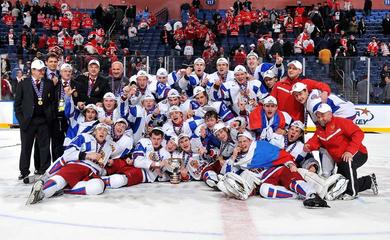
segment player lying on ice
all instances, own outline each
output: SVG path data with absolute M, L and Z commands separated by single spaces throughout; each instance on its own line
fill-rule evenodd
M 62 192 L 71 194 L 86 195 L 97 195 L 103 193 L 106 186 L 100 177 L 105 167 L 114 148 L 112 142 L 107 137 L 109 130 L 109 126 L 100 122 L 95 128 L 92 134 L 84 133 L 74 139 L 64 153 L 62 157 L 66 162 L 66 165 L 64 166 L 53 175 L 47 179 L 41 178 L 33 185 L 27 204 L 35 204 L 46 198 L 52 197 L 54 195 Z

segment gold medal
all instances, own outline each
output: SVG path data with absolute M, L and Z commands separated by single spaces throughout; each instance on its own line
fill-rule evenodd
M 43 105 L 43 101 L 42 98 L 38 98 L 38 105 L 41 105 L 39 106 Z

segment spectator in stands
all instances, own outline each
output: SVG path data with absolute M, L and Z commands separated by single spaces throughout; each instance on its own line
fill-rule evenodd
M 187 62 L 190 63 L 192 58 L 194 54 L 194 49 L 193 44 L 191 40 L 187 40 L 186 43 L 185 47 L 184 48 L 183 54 L 186 58 Z
M 372 5 L 372 0 L 365 0 L 364 5 L 364 13 L 366 16 L 370 16 L 371 15 Z
M 315 46 L 314 45 L 314 41 L 310 38 L 310 34 L 307 39 L 303 41 L 302 46 L 303 44 L 303 50 L 304 54 L 309 55 L 313 55 L 314 53 Z
M 371 43 L 370 41 L 367 48 L 367 54 L 370 56 L 377 56 L 379 49 L 378 44 L 376 38 L 377 37 L 372 37 Z
M 2 15 L 4 15 L 8 13 L 9 11 L 9 9 L 10 5 L 8 1 L 3 1 L 3 3 L 1 5 L 2 11 Z
M 386 43 L 382 41 L 380 44 L 380 51 L 382 55 L 382 56 L 386 57 L 390 55 L 389 48 L 387 44 L 388 43 Z
M 239 12 L 243 10 L 243 4 L 240 0 L 236 0 L 233 5 L 234 12 L 234 16 L 238 15 Z
M 380 74 L 381 81 L 379 85 L 382 88 L 384 88 L 386 84 L 385 79 L 386 77 L 390 77 L 390 72 L 388 64 L 385 63 L 383 66 L 381 71 Z
M 243 3 L 243 7 L 245 7 L 250 11 L 252 11 L 252 2 L 247 0 L 245 0 Z
M 363 79 L 358 82 L 356 88 L 357 88 L 358 102 L 360 104 L 367 104 L 367 90 L 368 82 L 367 75 L 363 77 Z M 370 98 L 371 98 L 373 94 L 373 90 L 371 82 L 370 83 L 370 90 L 369 88 Z
M 359 22 L 358 25 L 358 29 L 359 37 L 362 37 L 360 36 L 366 33 L 366 26 L 365 19 L 366 18 L 362 17 Z
M 385 78 L 385 82 L 386 84 L 383 91 L 383 103 L 388 104 L 390 104 L 390 76 L 388 76 Z
M 131 22 L 129 27 L 128 28 L 128 35 L 129 45 L 131 48 L 132 44 L 134 44 L 137 40 L 138 42 L 138 35 L 137 37 L 138 32 L 136 27 L 134 26 L 133 22 Z
M 347 32 L 349 33 L 356 34 L 358 31 L 358 23 L 356 19 L 356 17 L 352 17 L 352 18 L 349 23 L 349 27 Z
M 76 30 L 74 31 L 73 40 L 75 48 L 75 51 L 78 52 L 82 50 L 83 49 L 84 37 L 77 31 L 79 30 Z
M 23 26 L 25 26 L 29 28 L 31 27 L 31 25 L 32 19 L 29 11 L 25 12 L 24 13 L 23 22 Z
M 323 48 L 325 49 L 320 50 L 318 55 L 319 61 L 322 65 L 322 70 L 325 70 L 325 72 L 328 76 L 329 72 L 329 67 L 331 60 L 332 53 L 331 52 L 328 48 Z
M 235 52 L 233 59 L 235 66 L 238 65 L 244 65 L 246 60 L 247 55 L 244 48 L 245 48 L 244 45 L 240 45 L 240 46 Z
M 275 20 L 272 26 L 273 32 L 272 36 L 274 37 L 272 38 L 277 38 L 281 32 L 282 30 L 282 26 L 279 22 L 278 20 Z
M 12 100 L 13 98 L 13 89 L 10 82 L 8 74 L 4 74 L 3 76 L 2 74 L 1 85 L 1 99 L 4 100 Z
M 348 41 L 347 42 L 347 52 L 348 56 L 358 56 L 358 53 L 357 42 L 354 35 L 350 35 L 350 37 Z
M 382 21 L 383 34 L 384 33 L 386 35 L 390 34 L 390 15 L 389 13 L 387 14 L 386 15 Z
M 284 56 L 284 49 L 283 51 L 284 40 L 282 38 L 278 38 L 274 43 L 269 51 L 269 58 L 271 59 L 276 57 L 277 56 Z

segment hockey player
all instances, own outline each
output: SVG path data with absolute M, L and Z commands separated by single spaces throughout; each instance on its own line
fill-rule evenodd
M 167 139 L 172 136 L 178 136 L 182 133 L 186 133 L 186 134 L 191 136 L 192 132 L 189 125 L 187 121 L 184 121 L 184 118 L 183 113 L 179 107 L 177 106 L 171 106 L 169 110 L 169 118 L 167 122 L 163 125 L 162 129 L 165 135 L 166 140 Z
M 187 115 L 191 117 L 192 116 L 194 115 L 203 118 L 204 114 L 209 110 L 215 110 L 218 114 L 219 117 L 222 121 L 227 122 L 231 121 L 234 117 L 234 115 L 227 105 L 226 104 L 220 101 L 214 101 L 216 102 L 209 101 L 209 97 L 204 88 L 200 86 L 197 86 L 194 90 L 193 98 L 196 100 L 191 102 L 191 108 L 188 112 Z
M 196 150 L 198 147 L 192 141 L 189 135 L 184 133 L 178 136 L 179 145 L 181 152 L 180 157 L 181 155 L 182 163 L 181 176 L 182 180 L 186 181 L 193 180 L 200 180 L 201 178 L 202 169 L 207 165 L 207 163 Z
M 292 121 L 291 117 L 288 113 L 278 110 L 278 103 L 276 99 L 272 96 L 267 96 L 263 101 L 263 106 L 259 105 L 249 114 L 249 129 L 255 132 L 257 140 L 263 140 L 270 141 L 275 137 L 274 134 L 284 135 Z
M 100 122 L 107 123 L 105 124 L 111 125 L 118 119 L 120 118 L 119 106 L 117 102 L 117 100 L 114 94 L 110 92 L 104 93 L 102 107 L 99 112 L 99 116 L 98 117 Z
M 265 85 L 264 78 L 264 74 L 269 70 L 273 71 L 274 74 L 279 78 L 280 78 L 284 75 L 285 69 L 284 71 L 283 58 L 278 55 L 277 54 L 275 64 L 269 63 L 261 63 L 256 69 L 254 75 L 255 79 L 256 79 L 260 80 L 262 84 Z M 262 91 L 265 89 L 263 85 L 263 88 Z
M 171 106 L 180 106 L 180 96 L 179 92 L 175 89 L 171 89 L 168 91 L 167 98 L 163 100 L 158 103 L 157 107 L 159 110 L 159 114 L 165 115 L 166 117 L 168 116 L 168 112 Z
M 133 147 L 133 140 L 128 132 L 126 134 L 126 131 L 128 127 L 128 123 L 125 119 L 121 118 L 118 118 L 114 123 L 111 129 L 111 133 L 109 137 L 110 137 L 114 147 L 113 149 L 113 153 L 111 154 L 110 159 L 123 158 L 127 156 L 129 156 L 130 152 Z
M 190 73 L 187 69 L 181 69 L 177 76 L 182 78 L 178 81 L 178 83 L 180 88 L 184 90 L 190 95 L 192 95 L 193 90 L 196 86 L 200 86 L 207 87 L 208 78 L 208 74 L 204 72 L 206 67 L 204 59 L 200 58 L 198 58 L 194 60 L 194 71 Z
M 346 193 L 340 198 L 344 200 L 350 200 L 358 197 L 358 193 L 368 189 L 372 189 L 375 196 L 378 194 L 378 190 L 375 173 L 358 178 L 357 175 L 357 168 L 361 167 L 366 162 L 368 157 L 366 148 L 362 143 L 364 136 L 363 131 L 357 126 L 351 120 L 333 116 L 331 107 L 325 103 L 321 103 L 315 112 L 315 114 L 318 120 L 318 126 L 313 136 L 304 146 L 304 151 L 309 152 L 317 150 L 321 147 L 325 148 L 336 163 L 338 168 L 337 172 L 343 175 L 349 182 Z
M 208 186 L 212 188 L 216 188 L 218 181 L 217 174 L 225 174 L 229 169 L 225 165 L 225 161 L 229 159 L 231 156 L 235 147 L 235 141 L 234 141 L 230 131 L 227 127 L 223 122 L 218 122 L 214 127 L 214 134 L 220 142 L 220 147 L 215 151 L 217 151 L 215 155 L 217 156 L 215 161 L 206 166 L 202 171 L 202 178 Z M 223 171 L 221 170 L 225 166 Z
M 101 123 L 96 126 L 93 134 L 89 134 L 83 133 L 76 138 L 65 151 L 62 157 L 67 164 L 63 167 L 54 175 L 47 180 L 43 179 L 38 180 L 33 186 L 29 197 L 26 204 L 34 204 L 40 202 L 43 198 L 48 198 L 64 189 L 64 193 L 84 195 L 97 195 L 103 193 L 105 188 L 104 183 L 100 177 L 112 151 L 113 144 L 106 138 L 110 128 L 105 124 Z
M 320 90 L 314 89 L 309 94 L 307 87 L 304 83 L 298 82 L 292 86 L 292 92 L 294 96 L 297 101 L 304 105 L 307 112 L 310 116 L 314 123 L 317 123 L 317 119 L 314 113 L 319 106 L 322 102 L 320 97 L 322 92 Z M 335 116 L 345 118 L 352 120 L 356 117 L 356 111 L 354 106 L 352 102 L 342 100 L 337 96 L 331 93 L 327 98 L 326 103 L 332 108 L 332 112 Z
M 220 83 L 224 83 L 228 81 L 233 81 L 234 79 L 234 72 L 230 70 L 229 69 L 229 63 L 227 59 L 225 58 L 219 58 L 216 62 L 217 71 L 213 73 L 208 76 L 207 87 L 207 89 L 212 86 L 215 82 L 219 81 Z M 201 85 L 204 85 L 204 81 L 203 84 Z
M 299 196 L 306 198 L 303 203 L 305 207 L 328 207 L 327 202 L 320 198 L 313 188 L 307 183 L 297 171 L 296 167 L 293 161 L 293 157 L 285 151 L 265 141 L 254 141 L 252 136 L 248 131 L 238 135 L 238 146 L 234 149 L 231 161 L 233 167 L 239 169 L 235 171 L 227 173 L 217 184 L 218 188 L 228 196 L 243 200 L 247 199 L 260 183 L 260 196 L 267 198 L 293 198 Z M 247 169 L 265 169 L 261 174 L 261 181 L 258 174 Z
M 137 144 L 134 149 L 133 155 L 134 167 L 142 169 L 142 182 L 147 183 L 158 181 L 166 181 L 170 178 L 163 172 L 162 168 L 167 164 L 167 160 L 171 155 L 162 147 L 162 143 L 164 139 L 164 132 L 159 128 L 154 128 L 150 133 L 150 138 L 142 138 Z
M 64 114 L 68 121 L 68 127 L 65 138 L 64 143 L 64 147 L 66 148 L 74 138 L 82 133 L 86 133 L 92 130 L 94 126 L 99 123 L 98 118 L 98 108 L 93 104 L 89 104 L 82 109 L 75 108 L 74 102 L 73 101 L 72 94 L 74 91 L 69 87 L 64 88 L 65 94 L 65 105 Z
M 301 79 L 300 75 L 302 72 L 302 65 L 299 61 L 295 60 L 288 63 L 288 70 L 287 74 L 288 76 L 275 84 L 270 94 L 277 99 L 278 103 L 278 107 L 280 111 L 285 111 L 291 116 L 293 120 L 299 120 L 304 122 L 304 110 L 303 105 L 296 101 L 294 97 L 291 93 L 292 86 L 297 82 L 305 83 L 309 92 L 313 89 L 318 89 L 322 91 L 321 95 L 321 99 L 323 102 L 326 101 L 327 97 L 331 92 L 330 88 L 327 84 L 309 79 Z
M 247 103 L 247 110 L 251 111 L 254 106 L 269 94 L 260 90 L 262 85 L 260 81 L 255 79 L 255 80 L 248 81 L 248 75 L 245 67 L 241 65 L 237 65 L 234 70 L 234 80 L 223 83 L 220 81 L 216 81 L 210 91 L 211 96 L 212 100 L 222 101 L 234 111 L 238 115 L 240 111 L 238 102 L 243 101 Z

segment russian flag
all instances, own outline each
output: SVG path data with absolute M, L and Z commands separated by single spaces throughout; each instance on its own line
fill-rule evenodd
M 251 169 L 256 168 L 269 168 L 275 166 L 283 165 L 285 163 L 289 161 L 293 161 L 293 157 L 286 151 L 275 146 L 266 141 L 256 141 L 255 143 L 256 145 L 253 154 L 252 160 L 248 163 L 247 168 Z

